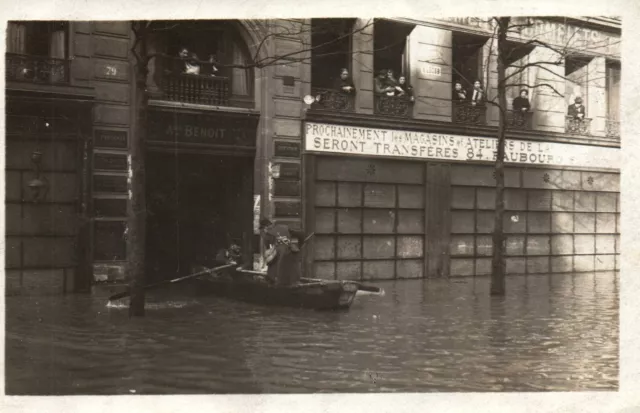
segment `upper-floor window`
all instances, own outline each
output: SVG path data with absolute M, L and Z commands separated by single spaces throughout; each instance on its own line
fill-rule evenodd
M 14 21 L 8 23 L 7 36 L 7 53 L 45 57 L 57 59 L 66 59 L 68 54 L 67 51 L 67 23 L 58 21 L 34 21 L 26 22 Z
M 607 65 L 606 72 L 606 76 L 607 80 L 606 84 L 607 100 L 607 117 L 611 120 L 617 121 L 619 119 L 620 105 L 620 91 L 621 69 L 619 62 L 610 61 Z
M 453 77 L 454 84 L 458 81 L 467 94 L 467 98 L 471 100 L 474 87 L 479 80 L 483 89 L 483 55 L 482 50 L 488 39 L 481 36 L 473 35 L 461 32 L 454 32 L 452 38 L 452 55 Z
M 334 89 L 340 89 L 341 80 L 341 72 L 346 69 L 349 78 L 351 78 L 351 36 L 353 29 L 354 19 L 334 19 L 312 19 L 311 24 L 311 80 L 313 88 Z
M 380 87 L 385 86 L 393 88 L 398 85 L 401 77 L 404 77 L 407 85 L 411 85 L 410 56 L 410 42 L 409 37 L 415 26 L 408 24 L 382 19 L 375 19 L 374 24 L 374 40 L 373 44 L 374 58 L 374 65 L 373 69 L 375 78 L 378 78 L 381 73 L 387 72 L 387 79 L 385 83 L 375 82 L 374 87 L 374 92 L 379 95 L 389 94 L 392 92 L 384 93 Z
M 486 87 L 484 83 L 484 76 L 488 61 L 484 61 L 483 48 L 488 40 L 484 37 L 455 31 L 452 36 L 452 80 L 453 84 L 452 97 L 454 103 L 452 107 L 452 118 L 455 123 L 474 124 L 486 124 Z
M 589 64 L 592 58 L 588 57 L 575 56 L 565 57 L 565 102 L 567 106 L 574 104 L 581 101 L 581 105 L 585 107 L 585 115 L 587 114 L 589 109 L 586 105 L 589 100 L 588 97 L 590 77 L 594 77 L 589 72 Z
M 593 58 L 584 56 L 569 56 L 565 58 L 565 103 L 567 106 L 565 121 L 565 131 L 572 134 L 587 135 L 591 133 L 591 121 L 588 104 L 589 100 L 589 82 L 593 80 L 593 75 L 589 73 L 591 67 L 590 63 Z
M 161 57 L 157 58 L 154 79 L 162 87 L 166 99 L 193 103 L 253 107 L 253 75 L 252 62 L 247 48 L 232 21 L 173 21 L 169 22 L 157 22 L 155 48 Z
M 66 22 L 52 21 L 13 21 L 8 23 L 7 33 L 6 74 L 6 80 L 13 81 L 52 84 L 59 84 L 68 82 L 69 78 L 68 43 L 67 35 L 68 29 Z
M 410 61 L 411 46 L 410 35 L 416 25 L 382 19 L 374 19 L 374 40 L 373 45 L 374 57 L 373 61 L 374 81 L 374 107 L 377 114 L 405 117 L 412 115 L 412 105 L 415 99 L 412 83 Z
M 508 42 L 505 46 L 505 74 L 506 80 L 505 84 L 506 88 L 507 102 L 509 109 L 513 109 L 513 102 L 517 97 L 521 96 L 523 90 L 527 90 L 528 99 L 532 99 L 533 92 L 535 84 L 533 77 L 534 72 L 531 66 L 532 62 L 530 54 L 535 47 L 525 43 Z M 518 106 L 518 101 L 515 105 Z
M 607 117 L 605 127 L 606 136 L 619 138 L 620 136 L 619 122 L 620 116 L 620 90 L 621 68 L 619 62 L 609 61 L 606 67 L 606 89 L 607 111 Z

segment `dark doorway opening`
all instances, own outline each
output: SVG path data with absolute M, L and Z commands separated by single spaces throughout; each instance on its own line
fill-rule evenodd
M 147 201 L 148 209 L 147 232 L 147 283 L 192 274 L 196 265 L 215 267 L 215 255 L 219 249 L 228 247 L 232 241 L 238 242 L 244 249 L 246 258 L 251 256 L 252 222 L 253 158 L 236 156 L 222 156 L 194 153 L 150 152 L 147 159 Z

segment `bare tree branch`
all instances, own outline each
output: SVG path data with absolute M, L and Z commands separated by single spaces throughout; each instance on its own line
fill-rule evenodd
M 513 83 L 511 84 L 505 84 L 505 88 L 514 87 L 525 87 L 530 89 L 534 89 L 542 87 L 546 87 L 550 89 L 560 97 L 564 97 L 565 95 L 557 90 L 555 87 L 548 83 L 543 83 L 532 85 L 524 83 Z

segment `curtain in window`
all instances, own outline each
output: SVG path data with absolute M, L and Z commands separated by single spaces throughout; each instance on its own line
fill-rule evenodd
M 241 68 L 232 68 L 231 75 L 232 76 L 231 83 L 231 93 L 234 95 L 238 95 L 245 96 L 249 95 L 249 81 L 248 76 L 249 70 Z M 245 55 L 239 46 L 233 43 L 233 50 L 232 63 L 238 65 L 245 65 L 248 63 Z
M 65 59 L 66 55 L 65 50 L 65 29 L 58 29 L 51 32 L 50 37 L 49 53 L 49 57 L 57 59 Z
M 26 25 L 22 23 L 17 23 L 9 22 L 7 32 L 7 53 L 26 54 L 25 39 L 26 41 Z
M 620 102 L 620 68 L 611 66 L 607 70 L 607 91 L 608 113 L 608 118 L 611 120 L 619 120 Z
M 64 28 L 57 27 L 52 31 L 50 32 L 49 41 L 49 57 L 53 59 L 66 59 L 66 35 Z M 51 65 L 50 76 L 50 82 L 63 82 L 66 76 L 65 71 L 65 65 L 63 64 L 56 63 Z

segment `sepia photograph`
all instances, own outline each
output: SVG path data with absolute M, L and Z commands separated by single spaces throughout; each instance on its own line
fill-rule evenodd
M 421 14 L 399 15 L 372 8 L 371 17 L 315 15 L 299 17 L 264 13 L 264 17 L 236 18 L 197 12 L 156 17 L 28 18 L 9 17 L 5 23 L 4 150 L 4 394 L 9 405 L 14 396 L 129 396 L 188 395 L 297 395 L 504 394 L 593 392 L 614 396 L 621 388 L 621 229 L 623 152 L 621 147 L 622 33 L 626 15 L 542 14 L 526 9 L 507 17 L 499 7 L 467 15 L 431 15 L 426 4 Z M 263 411 L 247 402 L 241 411 Z M 309 411 L 303 403 L 290 411 Z

